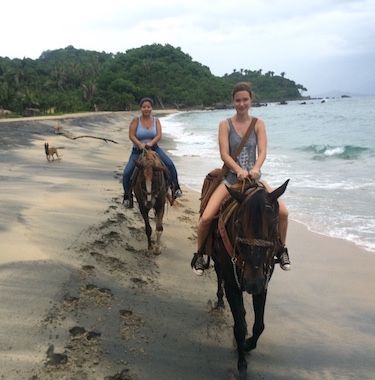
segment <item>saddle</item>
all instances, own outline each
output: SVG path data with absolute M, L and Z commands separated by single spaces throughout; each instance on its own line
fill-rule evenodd
M 217 228 L 224 245 L 230 256 L 233 252 L 233 247 L 230 241 L 227 233 L 226 226 L 230 218 L 237 209 L 239 205 L 239 203 L 229 195 L 224 199 L 218 214 L 211 225 L 207 238 L 205 242 L 203 252 L 209 256 L 212 256 L 214 246 L 215 236 L 215 232 Z M 239 182 L 230 187 L 235 190 L 249 195 L 254 193 L 260 189 L 265 187 L 260 181 L 254 180 L 245 180 L 247 181 Z

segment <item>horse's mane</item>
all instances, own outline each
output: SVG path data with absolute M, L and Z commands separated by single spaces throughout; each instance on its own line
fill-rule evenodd
M 158 168 L 162 168 L 163 166 L 162 162 L 157 154 L 157 153 L 152 150 L 148 150 L 140 156 L 140 162 L 145 166 L 153 166 Z
M 266 195 L 266 191 L 262 189 L 245 198 L 240 207 L 239 211 L 242 227 L 243 225 L 243 230 L 248 232 L 255 238 L 268 235 L 267 224 L 264 216 L 265 214 Z

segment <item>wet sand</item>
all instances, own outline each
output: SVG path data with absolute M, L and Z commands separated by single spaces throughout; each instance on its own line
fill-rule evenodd
M 0 333 L 2 344 L 0 350 L 0 375 L 5 379 L 236 379 L 236 355 L 233 344 L 231 316 L 227 308 L 222 314 L 213 310 L 216 288 L 214 271 L 210 270 L 201 278 L 195 276 L 188 267 L 194 250 L 199 194 L 184 187 L 184 197 L 166 211 L 161 256 L 147 252 L 142 220 L 137 209 L 125 210 L 121 204 L 122 196 L 121 175 L 130 147 L 126 130 L 133 113 L 102 113 L 45 119 L 0 121 L 0 141 L 4 148 L 0 151 L 1 203 L 0 234 Z M 250 379 L 372 379 L 375 368 L 375 330 L 373 323 L 375 317 L 373 268 L 375 257 L 347 242 L 311 233 L 302 225 L 291 222 L 288 244 L 293 266 L 292 271 L 287 273 L 277 268 L 270 284 L 266 315 L 266 328 L 255 351 L 248 355 Z M 46 161 L 43 145 L 45 141 L 60 148 L 61 160 Z M 116 140 L 118 144 L 87 138 L 73 140 L 67 136 L 91 135 Z M 246 296 L 248 325 L 252 323 L 251 298 Z M 62 134 L 55 134 L 57 124 L 62 128 Z

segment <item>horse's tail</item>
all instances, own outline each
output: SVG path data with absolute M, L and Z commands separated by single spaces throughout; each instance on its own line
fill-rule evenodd
M 45 152 L 47 156 L 48 154 L 49 144 L 46 142 L 45 141 L 44 148 L 45 146 Z

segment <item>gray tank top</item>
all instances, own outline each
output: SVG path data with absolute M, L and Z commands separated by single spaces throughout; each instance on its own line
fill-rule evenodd
M 256 161 L 257 141 L 257 137 L 254 128 L 251 132 L 249 137 L 239 155 L 237 156 L 236 161 L 242 168 L 248 171 L 253 167 Z M 229 127 L 229 145 L 230 155 L 234 154 L 242 139 L 238 134 L 235 129 L 231 119 L 227 119 Z M 224 179 L 230 184 L 235 184 L 237 181 L 237 174 L 230 170 Z
M 141 117 L 138 117 L 138 122 L 136 132 L 136 136 L 138 140 L 145 144 L 151 141 L 157 134 L 156 121 L 156 117 L 152 117 L 152 124 L 151 128 L 148 129 L 143 126 L 141 122 Z

